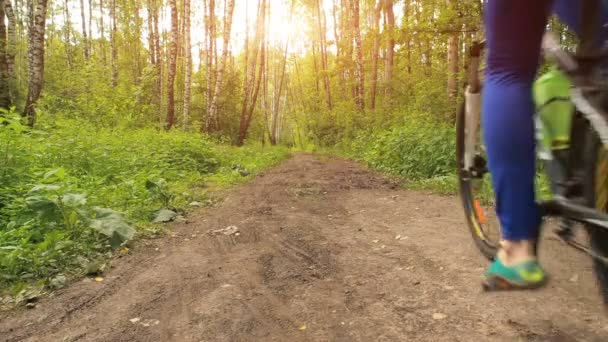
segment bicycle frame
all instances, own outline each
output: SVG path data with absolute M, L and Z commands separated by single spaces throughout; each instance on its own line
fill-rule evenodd
M 576 57 L 562 49 L 552 33 L 546 33 L 543 39 L 542 49 L 545 56 L 554 60 L 557 64 L 559 69 L 564 72 L 572 84 L 571 99 L 576 110 L 573 118 L 570 145 L 570 159 L 566 166 L 567 178 L 563 193 L 552 194 L 554 199 L 539 203 L 545 216 L 557 216 L 604 229 L 608 229 L 608 215 L 584 205 L 581 182 L 584 176 L 585 159 L 584 152 L 588 143 L 587 138 L 587 133 L 590 127 L 596 132 L 604 147 L 608 149 L 608 115 L 602 105 L 602 99 L 608 97 L 607 91 L 600 86 L 593 74 L 598 64 L 602 61 L 601 54 Z M 479 103 L 481 94 L 482 83 L 479 76 L 479 68 L 481 61 L 482 52 L 485 47 L 485 41 L 473 43 L 469 53 L 468 85 L 465 92 L 466 102 L 473 100 L 473 105 L 467 105 L 465 110 L 466 122 L 465 126 L 466 136 L 464 151 L 464 167 L 468 173 L 475 176 L 474 163 L 476 138 L 481 114 Z

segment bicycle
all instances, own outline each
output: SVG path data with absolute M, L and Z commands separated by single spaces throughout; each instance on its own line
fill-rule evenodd
M 569 143 L 564 152 L 539 149 L 538 156 L 545 161 L 545 168 L 557 165 L 564 173 L 562 178 L 548 172 L 552 199 L 539 202 L 544 217 L 556 217 L 561 222 L 556 234 L 563 242 L 591 256 L 603 299 L 608 306 L 608 85 L 608 77 L 598 74 L 599 66 L 608 59 L 608 50 L 600 51 L 594 43 L 599 20 L 596 15 L 599 4 L 592 1 L 585 1 L 583 7 L 583 18 L 588 18 L 580 35 L 579 51 L 574 55 L 562 49 L 554 36 L 549 32 L 545 33 L 542 49 L 545 58 L 552 60 L 571 83 L 571 90 L 569 100 L 573 106 Z M 465 98 L 457 113 L 457 159 L 460 194 L 469 229 L 477 247 L 484 256 L 490 260 L 495 257 L 500 241 L 500 228 L 493 213 L 492 192 L 479 125 L 482 82 L 479 73 L 485 42 L 477 42 L 470 48 Z M 574 238 L 579 229 L 585 229 L 589 238 L 589 245 L 580 242 Z M 542 124 L 541 120 L 537 119 L 537 124 Z M 537 133 L 537 139 L 543 138 Z

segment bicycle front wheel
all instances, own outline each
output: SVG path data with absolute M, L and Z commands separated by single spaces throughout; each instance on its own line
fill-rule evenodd
M 456 151 L 458 170 L 459 190 L 468 226 L 476 246 L 485 257 L 491 260 L 496 256 L 501 236 L 500 227 L 495 210 L 495 198 L 489 173 L 487 170 L 485 153 L 480 136 L 468 139 L 465 105 L 464 102 L 460 107 L 457 116 L 457 138 Z M 473 165 L 467 169 L 465 165 L 465 142 L 475 141 L 475 155 Z M 479 136 L 480 130 L 475 130 Z
M 586 146 L 588 150 L 584 153 L 587 158 L 585 164 L 587 169 L 585 173 L 593 177 L 586 177 L 585 192 L 588 205 L 604 213 L 608 212 L 608 150 L 601 143 L 595 132 L 590 132 Z M 608 258 L 608 231 L 604 229 L 592 226 L 587 227 L 591 248 L 595 253 L 605 258 Z M 604 300 L 604 303 L 608 305 L 608 265 L 598 259 L 593 260 L 594 269 L 598 282 L 599 288 Z

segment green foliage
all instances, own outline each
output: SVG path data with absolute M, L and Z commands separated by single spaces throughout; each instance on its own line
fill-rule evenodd
M 40 279 L 49 287 L 57 283 L 57 277 L 83 272 L 94 262 L 131 240 L 135 235 L 158 231 L 153 222 L 166 222 L 173 219 L 193 202 L 203 202 L 209 187 L 192 187 L 196 185 L 210 184 L 214 188 L 234 184 L 286 157 L 289 152 L 284 148 L 265 148 L 254 146 L 238 149 L 218 147 L 203 135 L 174 131 L 168 132 L 151 129 L 128 130 L 100 128 L 80 120 L 62 119 L 39 125 L 43 130 L 32 130 L 22 125 L 19 118 L 12 112 L 3 111 L 0 117 L 0 287 L 12 286 Z
M 341 148 L 349 155 L 364 161 L 373 167 L 385 172 L 406 177 L 410 180 L 426 180 L 436 178 L 447 177 L 453 175 L 456 169 L 455 158 L 455 129 L 448 125 L 437 123 L 428 123 L 412 117 L 407 123 L 396 128 L 374 132 L 363 132 L 358 135 L 351 144 L 342 144 Z

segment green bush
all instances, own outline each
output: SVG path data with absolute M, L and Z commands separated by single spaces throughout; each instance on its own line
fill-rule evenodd
M 349 155 L 357 159 L 364 161 L 373 167 L 382 171 L 401 176 L 406 177 L 410 180 L 422 180 L 453 175 L 456 169 L 455 154 L 455 129 L 449 125 L 425 122 L 421 120 L 412 119 L 411 121 L 399 127 L 389 130 L 374 132 L 361 132 L 351 144 L 344 144 L 340 147 Z

